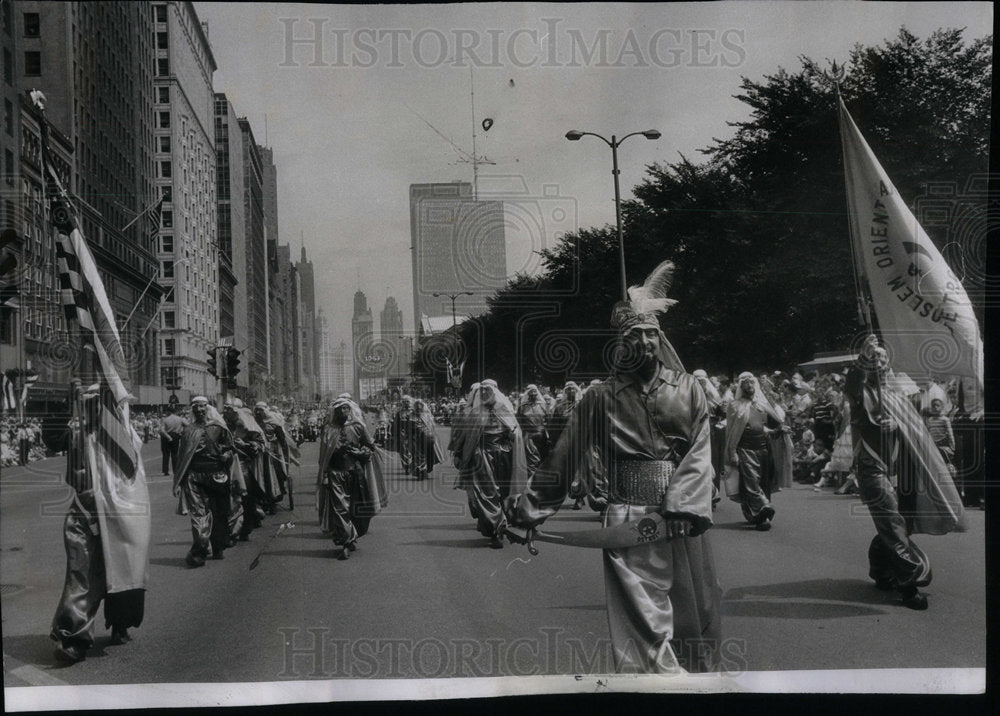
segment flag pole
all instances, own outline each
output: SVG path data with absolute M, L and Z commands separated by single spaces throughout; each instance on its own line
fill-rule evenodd
M 840 133 L 849 229 L 852 260 L 859 317 L 866 329 L 868 335 L 878 335 L 872 313 L 872 302 L 867 275 L 865 274 L 858 254 L 859 248 L 853 213 L 855 209 L 852 204 L 853 186 L 848 165 L 843 117 L 847 111 L 840 92 L 840 84 L 844 77 L 844 68 L 833 63 L 830 74 L 826 76 L 833 81 L 838 107 L 838 126 Z M 885 376 L 875 365 L 875 371 L 878 401 L 884 417 L 884 390 Z
M 824 75 L 833 83 L 838 107 L 838 125 L 841 142 L 841 149 L 848 217 L 849 241 L 851 252 L 853 273 L 859 322 L 863 324 L 869 333 L 875 333 L 871 311 L 871 302 L 868 290 L 867 277 L 862 269 L 858 253 L 858 243 L 852 215 L 852 183 L 847 162 L 846 148 L 844 138 L 843 113 L 846 109 L 839 88 L 844 76 L 844 67 L 838 67 L 834 61 L 830 73 L 824 71 Z

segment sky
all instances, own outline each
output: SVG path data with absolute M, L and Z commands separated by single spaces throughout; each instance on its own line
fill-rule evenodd
M 395 297 L 402 311 L 405 331 L 413 328 L 408 185 L 427 182 L 472 181 L 473 125 L 479 166 L 479 197 L 504 200 L 509 273 L 539 271 L 537 250 L 555 245 L 563 232 L 615 223 L 610 149 L 593 136 L 571 143 L 563 137 L 571 128 L 611 137 L 654 128 L 663 134 L 658 141 L 633 136 L 618 148 L 622 194 L 627 200 L 650 164 L 675 162 L 682 154 L 695 162 L 714 139 L 733 136 L 729 122 L 747 119 L 746 107 L 735 99 L 742 77 L 759 80 L 782 67 L 797 72 L 801 56 L 844 62 L 854 44 L 874 45 L 895 37 L 902 26 L 922 39 L 938 28 L 964 27 L 966 42 L 992 32 L 992 6 L 988 3 L 816 2 L 556 4 L 356 5 L 195 2 L 200 19 L 209 25 L 209 38 L 218 67 L 213 83 L 252 124 L 257 141 L 273 148 L 278 175 L 279 242 L 291 244 L 294 257 L 303 243 L 316 271 L 316 302 L 328 319 L 333 340 L 349 342 L 354 291 L 364 290 L 377 321 L 387 295 Z M 483 119 L 494 121 L 484 132 Z

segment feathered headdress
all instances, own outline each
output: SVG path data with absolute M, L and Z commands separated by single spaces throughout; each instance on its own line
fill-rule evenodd
M 627 293 L 630 300 L 617 302 L 613 310 L 611 320 L 612 326 L 622 333 L 638 325 L 649 324 L 659 327 L 659 315 L 665 312 L 677 301 L 666 297 L 671 284 L 675 265 L 668 260 L 659 264 L 648 276 L 642 285 L 629 287 Z

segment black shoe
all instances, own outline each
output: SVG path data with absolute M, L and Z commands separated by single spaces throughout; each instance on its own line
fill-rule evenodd
M 349 560 L 350 556 L 350 551 L 346 545 L 345 545 L 338 556 L 338 560 L 344 561 Z
M 504 546 L 502 541 L 498 536 L 492 537 L 489 545 L 491 549 L 502 549 Z
M 83 661 L 86 657 L 86 648 L 76 644 L 62 644 L 55 649 L 54 654 L 57 660 L 67 663 L 77 663 Z
M 928 602 L 926 596 L 913 589 L 913 592 L 904 592 L 901 601 L 902 605 L 910 609 L 921 611 L 928 609 Z
M 197 557 L 191 554 L 188 554 L 185 560 L 188 566 L 194 568 L 201 567 L 205 565 L 205 559 L 201 557 Z
M 771 530 L 771 523 L 769 519 L 764 519 L 755 525 L 754 529 L 757 531 L 761 531 L 763 532 Z
M 250 534 L 248 533 L 243 533 L 245 534 L 240 534 L 238 537 L 238 541 L 242 542 L 246 542 L 250 541 Z
M 357 540 L 355 540 L 350 542 L 345 545 L 345 549 L 346 549 L 352 552 L 357 550 L 358 549 Z
M 775 517 L 775 512 L 774 508 L 769 505 L 761 509 L 760 518 L 762 522 L 771 520 Z
M 132 640 L 126 628 L 122 628 L 114 627 L 111 634 L 110 643 L 114 645 L 119 645 L 127 643 Z
M 882 579 L 874 581 L 876 588 L 882 591 L 893 591 L 895 588 L 895 584 L 894 580 L 890 579 Z
M 214 560 L 223 560 L 224 558 L 224 552 L 220 550 L 213 553 L 211 558 Z

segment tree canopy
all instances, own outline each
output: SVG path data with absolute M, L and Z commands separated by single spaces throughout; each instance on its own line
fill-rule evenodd
M 835 88 L 816 61 L 802 56 L 796 73 L 781 69 L 758 80 L 743 78 L 736 98 L 750 110 L 747 120 L 729 122 L 734 134 L 701 150 L 702 159 L 651 165 L 623 209 L 627 275 L 631 284 L 639 283 L 664 258 L 677 264 L 671 296 L 678 300 L 662 324 L 688 370 L 701 367 L 717 373 L 786 368 L 821 351 L 847 349 L 857 325 Z M 921 222 L 939 248 L 958 239 L 966 242 L 964 260 L 983 260 L 984 221 L 959 238 L 954 216 L 985 216 L 986 193 L 969 191 L 988 172 L 992 36 L 965 42 L 959 29 L 938 30 L 923 41 L 902 28 L 896 37 L 876 47 L 854 47 L 839 91 L 857 124 L 911 209 L 934 186 L 950 205 L 952 220 Z M 607 322 L 619 292 L 615 228 L 583 228 L 542 253 L 542 272 L 536 276 L 518 275 L 491 299 L 489 313 L 460 327 L 467 357 L 464 385 L 488 375 L 509 386 L 607 375 L 613 338 Z M 982 271 L 966 271 L 963 278 L 974 303 L 982 288 Z

